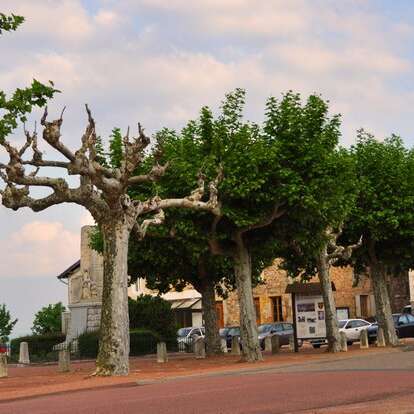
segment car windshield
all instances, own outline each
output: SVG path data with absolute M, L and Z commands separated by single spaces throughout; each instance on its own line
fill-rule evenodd
M 338 322 L 338 326 L 340 329 L 345 327 L 347 321 L 345 320 L 341 320 Z
M 229 328 L 221 328 L 219 331 L 219 335 L 222 336 L 226 336 L 228 331 L 229 331 Z
M 392 315 L 394 323 L 396 326 L 398 323 L 399 317 L 402 315 L 398 314 L 394 314 Z
M 190 332 L 192 328 L 182 328 L 178 330 L 177 335 L 179 337 L 186 337 Z
M 258 326 L 258 333 L 260 334 L 268 332 L 272 329 L 272 325 L 270 324 L 265 324 Z

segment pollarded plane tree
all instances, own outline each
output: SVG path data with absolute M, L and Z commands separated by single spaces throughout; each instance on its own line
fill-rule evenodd
M 108 167 L 101 164 L 97 149 L 97 138 L 94 120 L 87 105 L 87 125 L 81 140 L 81 147 L 74 152 L 61 141 L 62 114 L 57 120 L 48 121 L 47 107 L 41 120 L 43 141 L 63 156 L 63 160 L 53 160 L 45 159 L 38 146 L 38 134 L 25 131 L 25 142 L 22 147 L 18 148 L 4 138 L 0 143 L 8 156 L 8 162 L 0 164 L 0 176 L 6 185 L 1 191 L 2 203 L 5 207 L 15 210 L 27 207 L 37 212 L 62 203 L 74 203 L 85 207 L 92 215 L 102 232 L 104 268 L 100 346 L 97 361 L 96 375 L 127 375 L 129 368 L 129 342 L 127 257 L 130 232 L 135 230 L 141 237 L 145 236 L 148 226 L 162 222 L 165 208 L 188 208 L 213 212 L 218 211 L 217 194 L 217 181 L 213 180 L 209 185 L 209 200 L 203 201 L 206 194 L 204 179 L 200 176 L 197 187 L 188 197 L 164 199 L 155 196 L 144 199 L 132 199 L 127 193 L 129 187 L 137 184 L 156 181 L 165 171 L 167 165 L 160 165 L 156 162 L 140 175 L 134 174 L 145 159 L 145 150 L 151 142 L 138 123 L 138 136 L 130 137 L 129 130 L 123 138 L 122 146 L 123 156 L 119 167 Z M 79 186 L 71 187 L 66 179 L 59 177 L 42 176 L 41 171 L 47 167 L 56 168 L 71 176 L 79 176 Z M 50 194 L 40 197 L 35 197 L 32 190 L 36 187 L 43 187 L 50 190 Z
M 302 206 L 290 208 L 289 213 L 277 224 L 276 229 L 281 240 L 278 251 L 280 257 L 284 259 L 282 265 L 292 277 L 300 277 L 307 280 L 317 275 L 320 281 L 325 310 L 326 333 L 329 351 L 336 352 L 341 350 L 335 302 L 332 287 L 330 272 L 331 266 L 341 262 L 347 262 L 353 254 L 354 250 L 361 246 L 361 241 L 343 246 L 337 242 L 342 232 L 343 223 L 347 219 L 355 205 L 357 194 L 357 180 L 354 160 L 349 151 L 342 149 L 335 149 L 339 135 L 339 130 L 330 137 L 332 145 L 330 151 L 320 152 L 319 169 L 314 177 L 315 191 L 318 195 L 318 202 L 309 204 L 306 209 Z

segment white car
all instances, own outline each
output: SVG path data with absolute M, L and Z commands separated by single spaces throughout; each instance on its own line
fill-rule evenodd
M 204 327 L 185 327 L 187 328 L 182 328 L 178 330 L 177 334 L 178 350 L 182 352 L 186 351 L 188 352 L 192 349 L 192 345 L 195 338 L 199 336 L 204 337 L 205 333 Z
M 345 332 L 348 344 L 351 344 L 356 341 L 360 340 L 361 331 L 366 330 L 372 324 L 364 319 L 347 319 L 338 321 L 339 332 Z
M 359 341 L 360 337 L 361 331 L 367 328 L 373 324 L 365 320 L 361 319 L 346 319 L 344 320 L 339 320 L 338 323 L 339 332 L 343 331 L 346 335 L 348 345 L 350 345 L 354 342 Z M 327 345 L 327 338 L 317 338 L 319 339 L 310 340 L 310 342 L 314 348 L 319 348 L 323 345 Z

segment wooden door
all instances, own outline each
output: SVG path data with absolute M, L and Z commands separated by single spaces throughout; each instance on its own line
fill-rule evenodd
M 219 301 L 221 302 L 216 302 L 217 323 L 219 329 L 224 327 L 224 317 L 223 302 Z

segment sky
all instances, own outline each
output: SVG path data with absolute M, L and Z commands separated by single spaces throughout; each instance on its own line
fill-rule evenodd
M 342 144 L 348 146 L 355 142 L 356 130 L 362 127 L 381 139 L 393 133 L 401 135 L 408 147 L 414 145 L 414 75 L 414 3 L 410 0 L 289 0 L 199 0 L 192 2 L 180 0 L 0 0 L 0 12 L 26 16 L 26 23 L 17 31 L 0 37 L 0 89 L 9 93 L 30 83 L 33 78 L 43 81 L 53 80 L 60 93 L 49 105 L 50 117 L 57 116 L 66 105 L 61 139 L 73 149 L 77 149 L 86 123 L 84 104 L 88 103 L 93 112 L 99 134 L 105 138 L 115 126 L 123 129 L 141 122 L 149 135 L 163 127 L 180 128 L 190 119 L 195 118 L 203 104 L 217 110 L 225 93 L 239 86 L 247 90 L 246 118 L 259 122 L 263 119 L 265 99 L 272 95 L 278 97 L 290 89 L 304 94 L 317 93 L 330 101 L 331 112 L 342 114 Z M 5 303 L 19 321 L 13 335 L 29 333 L 35 312 L 49 303 L 67 302 L 67 289 L 55 277 L 79 258 L 80 226 L 93 223 L 88 213 L 75 205 L 61 205 L 40 213 L 23 210 L 14 212 L 0 206 L 0 303 Z M 32 127 L 41 114 L 35 111 L 29 120 L 27 127 Z M 22 135 L 19 130 L 10 139 L 20 143 Z M 44 146 L 48 158 L 57 155 Z M 0 160 L 5 159 L 0 149 Z

